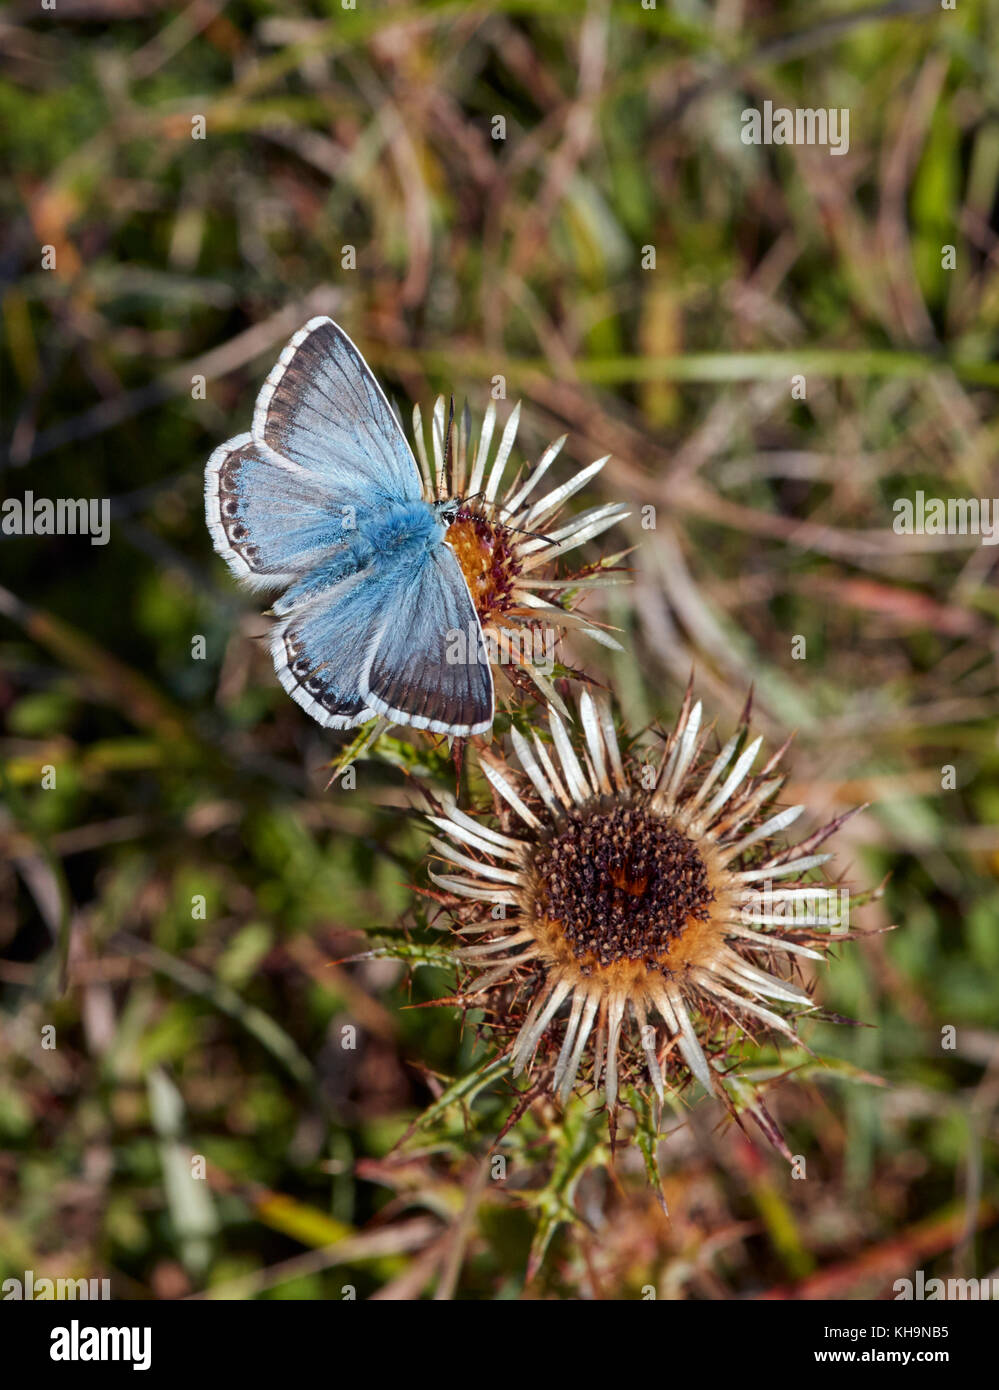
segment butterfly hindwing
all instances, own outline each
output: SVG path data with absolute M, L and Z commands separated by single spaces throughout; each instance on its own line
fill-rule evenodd
M 372 709 L 401 722 L 436 732 L 463 735 L 483 732 L 491 726 L 493 717 L 493 684 L 478 617 L 456 556 L 447 544 L 439 543 L 422 552 L 417 570 L 407 567 L 385 582 L 386 599 L 383 616 L 360 687 Z
M 279 621 L 272 634 L 271 651 L 279 681 L 289 695 L 320 723 L 333 728 L 349 728 L 374 718 L 377 712 L 362 695 L 361 676 L 383 617 L 378 569 L 374 564 L 331 585 L 318 597 Z
M 289 342 L 261 390 L 255 408 L 252 432 L 257 441 L 323 480 L 348 502 L 361 494 L 370 501 L 415 501 L 422 495 L 418 467 L 399 424 L 371 370 L 350 338 L 329 317 L 312 318 Z

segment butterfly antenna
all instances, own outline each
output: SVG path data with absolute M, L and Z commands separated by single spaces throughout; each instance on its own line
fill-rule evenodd
M 543 533 L 522 528 L 513 527 L 503 523 L 504 529 L 533 537 L 540 538 L 551 544 L 556 544 L 554 538 Z
M 499 523 L 507 530 L 521 534 L 543 539 L 550 544 L 556 544 L 554 538 L 549 536 L 544 533 L 511 526 L 504 522 Z M 462 504 L 465 504 L 485 495 L 485 491 L 481 490 L 478 492 L 461 498 Z

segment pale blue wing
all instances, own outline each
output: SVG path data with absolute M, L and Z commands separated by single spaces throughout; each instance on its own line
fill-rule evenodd
M 361 495 L 371 500 L 398 502 L 418 500 L 422 493 L 418 467 L 399 424 L 372 372 L 349 337 L 328 317 L 316 317 L 293 335 L 258 395 L 252 429 L 254 439 L 314 475 L 349 502 Z
M 277 622 L 271 637 L 271 651 L 278 679 L 288 694 L 320 724 L 337 729 L 349 728 L 368 721 L 377 715 L 361 692 L 361 677 L 372 650 L 375 636 L 383 620 L 383 580 L 375 563 L 330 585 L 321 595 Z
M 371 708 L 401 723 L 445 734 L 464 735 L 485 732 L 493 721 L 493 684 L 478 617 L 457 558 L 447 544 L 440 543 L 424 550 L 413 560 L 378 576 L 383 595 L 379 627 L 374 633 L 368 663 L 361 676 L 360 692 Z
M 228 441 L 215 450 L 207 464 L 205 490 L 206 519 L 216 549 L 239 578 L 257 588 L 285 588 L 317 568 L 325 570 L 327 583 L 339 557 L 345 570 L 356 567 L 350 555 L 360 528 L 368 523 L 371 509 L 365 500 L 346 501 L 322 478 L 261 448 L 248 433 Z

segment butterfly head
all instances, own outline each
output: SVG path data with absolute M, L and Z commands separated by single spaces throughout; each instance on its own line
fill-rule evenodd
M 446 527 L 452 526 L 457 519 L 464 505 L 464 498 L 448 498 L 432 504 L 433 510 L 438 520 Z

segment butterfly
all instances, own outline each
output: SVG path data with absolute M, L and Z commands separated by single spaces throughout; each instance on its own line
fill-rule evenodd
M 473 599 L 446 532 L 460 510 L 461 500 L 426 501 L 416 460 L 381 387 L 350 337 L 328 317 L 315 317 L 291 338 L 257 396 L 251 431 L 232 438 L 213 451 L 206 468 L 206 519 L 215 547 L 237 577 L 253 590 L 281 591 L 270 610 L 276 619 L 269 644 L 279 682 L 295 701 L 323 726 L 348 730 L 381 715 L 399 724 L 460 737 L 489 730 L 494 710 L 493 680 Z M 473 639 L 456 647 L 448 638 L 459 632 Z

